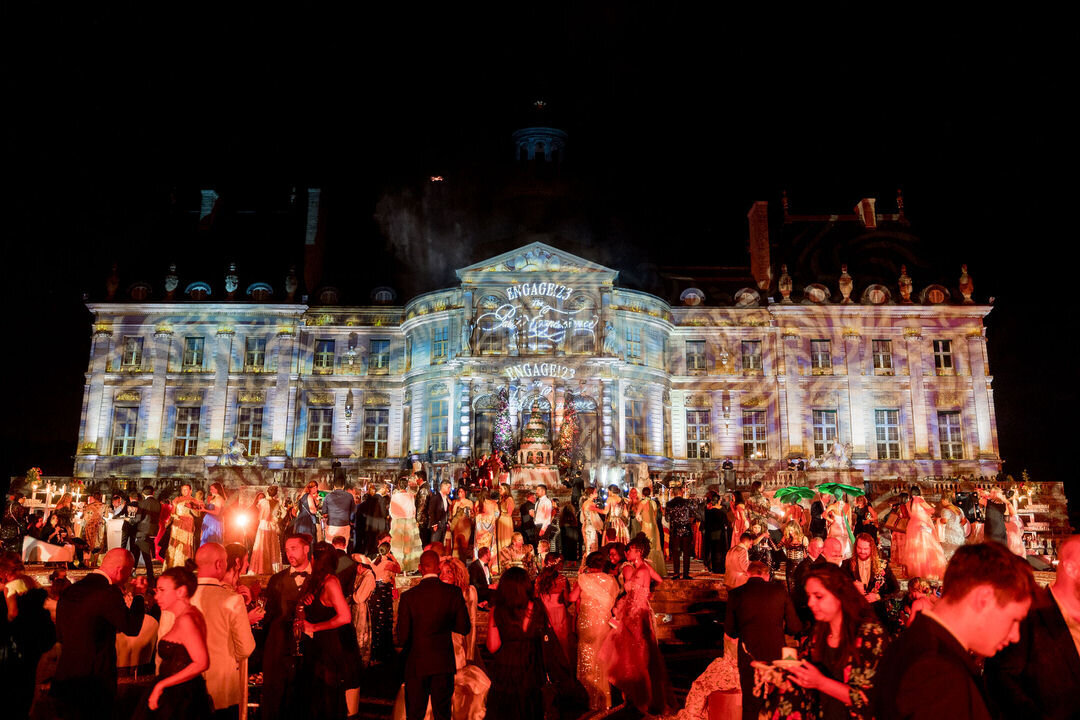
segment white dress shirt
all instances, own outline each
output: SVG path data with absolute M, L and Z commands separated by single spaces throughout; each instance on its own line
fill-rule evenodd
M 541 528 L 541 530 L 545 529 L 551 524 L 553 511 L 551 499 L 545 495 L 537 500 L 535 508 L 535 524 Z

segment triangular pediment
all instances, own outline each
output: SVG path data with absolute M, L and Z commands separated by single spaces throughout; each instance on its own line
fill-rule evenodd
M 590 274 L 593 281 L 613 283 L 618 275 L 617 271 L 542 242 L 536 241 L 499 255 L 482 261 L 456 271 L 458 278 L 464 281 L 479 281 L 533 273 L 554 274 Z

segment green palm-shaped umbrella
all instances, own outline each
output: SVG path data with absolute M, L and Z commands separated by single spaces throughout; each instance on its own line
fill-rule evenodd
M 856 496 L 866 495 L 864 490 L 853 486 L 841 483 L 829 482 L 831 483 L 823 483 L 817 486 L 817 491 L 829 494 L 839 498 L 841 495 Z
M 791 504 L 798 504 L 799 500 L 812 498 L 815 493 L 812 489 L 800 486 L 788 486 L 777 490 L 774 494 L 777 499 L 784 503 Z

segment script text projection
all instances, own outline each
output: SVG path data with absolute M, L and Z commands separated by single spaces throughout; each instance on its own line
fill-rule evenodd
M 506 294 L 508 302 L 477 317 L 476 324 L 482 334 L 507 330 L 517 333 L 530 352 L 552 350 L 566 339 L 567 335 L 579 332 L 594 332 L 600 318 L 588 308 L 566 309 L 561 308 L 575 291 L 571 288 L 557 283 L 524 283 L 507 287 Z

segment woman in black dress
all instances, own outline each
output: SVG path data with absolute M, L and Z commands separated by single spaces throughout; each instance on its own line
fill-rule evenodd
M 390 541 L 384 539 L 378 546 L 378 555 L 372 564 L 372 569 L 375 575 L 375 587 L 369 600 L 369 609 L 371 621 L 371 657 L 373 662 L 381 663 L 393 659 L 395 651 L 393 634 L 394 626 L 393 593 L 397 575 L 401 572 L 401 568 L 391 551 Z
M 360 687 L 360 652 L 350 610 L 335 571 L 337 556 L 332 546 L 327 543 L 317 543 L 313 549 L 313 571 L 298 590 L 299 602 L 304 610 L 304 652 L 297 680 L 308 696 L 311 717 L 343 720 L 347 715 L 346 692 Z
M 521 720 L 539 720 L 545 715 L 541 692 L 544 680 L 543 639 L 549 631 L 547 619 L 543 604 L 535 599 L 529 575 L 522 567 L 510 567 L 501 576 L 496 593 L 495 608 L 489 615 L 487 647 L 492 656 L 490 667 L 492 683 L 487 705 L 488 717 Z
M 168 569 L 158 578 L 155 599 L 161 609 L 173 613 L 175 619 L 172 629 L 159 640 L 157 652 L 161 661 L 157 681 L 145 702 L 140 707 L 137 717 L 142 718 L 189 720 L 201 720 L 212 716 L 212 705 L 202 674 L 210 665 L 206 643 L 206 623 L 200 611 L 189 602 L 197 587 L 196 575 L 180 566 Z

